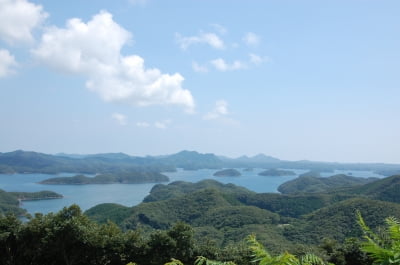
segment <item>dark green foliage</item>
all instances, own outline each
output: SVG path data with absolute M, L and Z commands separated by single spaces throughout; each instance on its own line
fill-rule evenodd
M 193 239 L 193 229 L 188 225 L 181 223 L 177 223 L 169 231 L 153 231 L 146 240 L 136 231 L 122 232 L 115 224 L 111 223 L 100 225 L 88 219 L 81 211 L 78 206 L 74 205 L 54 214 L 43 215 L 38 214 L 27 222 L 23 223 L 13 216 L 0 217 L 0 264 L 24 264 L 39 265 L 43 264 L 56 265 L 62 264 L 69 265 L 95 265 L 99 264 L 124 265 L 133 260 L 139 264 L 152 265 L 163 264 L 174 257 L 190 265 L 195 259 L 195 247 Z
M 127 207 L 119 204 L 111 203 L 104 203 L 91 208 L 84 213 L 89 216 L 94 220 L 98 221 L 100 223 L 105 223 L 109 221 L 111 221 L 115 223 L 121 223 L 127 218 L 128 218 L 131 213 L 131 211 L 130 207 Z
M 329 239 L 324 239 L 322 244 L 319 246 L 326 251 L 327 259 L 330 262 L 336 265 L 347 265 L 345 264 L 354 265 L 371 265 L 373 262 L 364 251 L 361 250 L 361 242 L 359 238 L 347 238 L 343 243 L 335 240 Z
M 285 233 L 288 239 L 304 243 L 310 243 L 321 242 L 325 238 L 330 238 L 343 242 L 346 237 L 358 237 L 361 235 L 361 231 L 357 224 L 354 221 L 356 209 L 364 213 L 368 222 L 373 227 L 377 227 L 383 225 L 383 220 L 388 216 L 393 215 L 400 218 L 400 205 L 398 204 L 374 200 L 362 198 L 355 198 L 339 202 L 315 211 L 301 219 L 300 219 L 298 224 L 287 227 Z
M 287 170 L 269 169 L 270 170 L 266 170 L 259 173 L 258 175 L 263 176 L 292 176 L 296 175 L 296 173 L 292 171 Z
M 213 176 L 224 177 L 228 177 L 241 176 L 241 174 L 238 170 L 234 169 L 223 169 L 225 170 L 221 170 L 214 173 Z
M 307 175 L 309 173 L 305 173 L 298 178 L 284 183 L 279 186 L 278 189 L 281 193 L 286 194 L 305 192 L 313 193 L 320 192 L 325 192 L 333 189 L 342 188 L 353 186 L 366 184 L 378 180 L 375 178 L 361 178 L 340 174 L 325 178 Z
M 97 175 L 94 177 L 87 177 L 83 175 L 78 175 L 71 177 L 60 177 L 47 179 L 40 182 L 42 184 L 48 184 L 69 185 L 97 184 L 112 184 L 116 183 L 125 184 L 150 183 L 157 182 L 165 182 L 170 181 L 168 177 L 162 174 L 155 172 L 143 172 L 139 171 L 137 172 L 124 173 L 104 174 Z

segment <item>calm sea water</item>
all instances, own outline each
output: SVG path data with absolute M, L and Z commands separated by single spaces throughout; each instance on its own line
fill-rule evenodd
M 6 175 L 0 175 L 0 189 L 8 191 L 22 191 L 31 192 L 45 190 L 50 190 L 62 194 L 65 198 L 52 200 L 28 201 L 23 202 L 22 207 L 28 210 L 29 213 L 41 212 L 42 213 L 55 212 L 60 210 L 64 207 L 73 204 L 78 204 L 84 211 L 100 203 L 116 203 L 128 206 L 133 206 L 139 204 L 149 193 L 154 184 L 119 184 L 85 185 L 44 185 L 36 183 L 48 178 L 54 177 L 54 175 L 38 174 L 20 174 Z M 257 176 L 264 169 L 255 169 L 252 171 L 242 171 L 242 176 L 238 177 L 214 177 L 215 170 L 202 169 L 204 170 L 190 171 L 179 170 L 176 172 L 164 174 L 170 177 L 171 182 L 181 180 L 191 182 L 196 182 L 205 179 L 213 179 L 225 183 L 232 183 L 236 185 L 243 186 L 256 192 L 276 192 L 279 185 L 289 180 L 296 178 L 298 176 L 277 176 L 273 177 Z M 382 178 L 383 176 L 367 171 L 340 171 L 338 170 L 333 173 L 321 173 L 322 176 L 327 177 L 336 174 L 351 174 L 358 177 L 375 177 Z M 305 173 L 305 170 L 293 170 L 297 174 Z M 70 176 L 74 174 L 61 174 L 57 176 Z

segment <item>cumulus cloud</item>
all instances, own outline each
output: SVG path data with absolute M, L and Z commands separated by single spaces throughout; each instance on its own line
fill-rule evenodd
M 205 117 L 202 117 L 206 120 L 212 120 L 220 118 L 229 114 L 228 107 L 228 103 L 224 100 L 220 100 L 216 101 L 214 109 L 210 112 L 203 116 Z
M 39 26 L 46 18 L 48 14 L 44 12 L 42 6 L 34 4 L 25 0 L 0 0 L 0 38 L 11 44 L 20 43 L 31 43 L 34 39 L 32 33 L 33 29 Z
M 204 73 L 208 72 L 208 68 L 206 66 L 198 64 L 197 62 L 193 62 L 192 64 L 192 68 L 195 72 Z
M 131 41 L 131 34 L 115 22 L 110 13 L 102 11 L 86 23 L 76 18 L 68 20 L 65 28 L 52 27 L 46 29 L 37 48 L 32 50 L 32 54 L 41 62 L 60 71 L 75 74 L 80 74 L 87 78 L 86 87 L 96 93 L 105 101 L 110 102 L 126 103 L 140 106 L 173 104 L 184 106 L 188 112 L 193 111 L 194 101 L 190 91 L 182 88 L 183 77 L 178 73 L 172 74 L 165 74 L 155 68 L 145 68 L 144 59 L 137 55 L 123 56 L 121 52 L 122 47 Z
M 114 113 L 113 112 L 112 117 L 119 125 L 123 126 L 127 125 L 127 117 L 125 115 L 118 113 Z
M 191 46 L 191 45 L 198 44 L 207 44 L 216 49 L 224 49 L 225 47 L 223 40 L 217 35 L 214 33 L 200 32 L 198 35 L 194 36 L 185 37 L 181 35 L 178 33 L 176 33 L 175 37 L 178 44 L 180 45 L 181 49 L 185 50 Z
M 9 51 L 4 49 L 0 49 L 0 78 L 2 78 L 10 75 L 14 73 L 14 67 L 18 66 L 17 65 L 17 63 L 14 57 Z
M 259 45 L 261 40 L 260 36 L 252 32 L 247 32 L 243 38 L 244 43 L 249 46 L 255 46 Z
M 216 70 L 225 72 L 226 71 L 232 71 L 236 70 L 245 69 L 248 67 L 247 64 L 241 61 L 237 60 L 231 63 L 227 63 L 224 59 L 220 58 L 213 60 L 210 63 L 214 66 Z

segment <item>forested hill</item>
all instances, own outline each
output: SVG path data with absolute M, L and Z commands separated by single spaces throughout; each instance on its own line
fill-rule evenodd
M 209 169 L 238 168 L 292 169 L 301 169 L 321 171 L 346 170 L 364 170 L 382 172 L 400 172 L 400 165 L 392 164 L 347 164 L 323 162 L 303 161 L 286 161 L 267 156 L 261 154 L 253 157 L 249 157 L 243 156 L 235 159 L 208 154 L 203 154 L 193 151 L 184 151 L 174 154 L 154 157 L 150 156 L 143 157 L 131 156 L 121 153 L 111 153 L 88 155 L 70 155 L 66 154 L 52 155 L 34 152 L 28 152 L 20 150 L 14 152 L 0 153 L 0 173 L 4 174 L 21 173 L 38 173 L 55 174 L 65 172 L 90 174 L 141 171 L 162 172 L 173 171 L 177 168 L 182 168 L 186 170 Z
M 379 180 L 376 178 L 364 178 L 349 176 L 342 174 L 335 175 L 328 177 L 318 177 L 313 174 L 303 174 L 297 178 L 282 184 L 278 187 L 278 191 L 284 194 L 298 193 L 307 192 L 326 192 L 333 189 L 341 188 L 345 188 L 353 186 L 361 185 L 373 182 Z
M 133 207 L 128 207 L 112 204 L 102 204 L 88 210 L 85 214 L 100 222 L 113 221 L 126 230 L 139 228 L 148 231 L 155 229 L 168 229 L 176 222 L 183 221 L 194 227 L 196 239 L 200 241 L 212 239 L 219 245 L 224 246 L 239 240 L 252 233 L 256 233 L 262 242 L 267 245 L 268 249 L 277 250 L 283 246 L 287 249 L 295 249 L 297 244 L 308 244 L 313 245 L 322 243 L 324 238 L 330 238 L 342 241 L 347 237 L 361 235 L 354 220 L 357 209 L 365 214 L 365 219 L 374 227 L 382 225 L 385 217 L 392 216 L 400 217 L 400 204 L 392 203 L 400 198 L 400 193 L 394 194 L 389 199 L 383 196 L 378 196 L 377 189 L 387 190 L 393 181 L 389 178 L 362 185 L 352 189 L 339 189 L 335 191 L 289 195 L 266 193 L 259 194 L 231 184 L 222 184 L 215 181 L 207 180 L 196 183 L 176 182 L 166 185 L 160 184 L 155 186 L 143 203 Z M 374 192 L 369 193 L 374 182 Z M 354 192 L 357 188 L 359 195 Z M 399 179 L 399 176 L 391 178 Z

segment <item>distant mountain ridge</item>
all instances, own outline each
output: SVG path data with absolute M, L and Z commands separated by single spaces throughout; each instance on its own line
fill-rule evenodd
M 318 171 L 332 171 L 336 169 L 345 170 L 361 170 L 381 172 L 400 172 L 400 164 L 385 164 L 375 163 L 363 164 L 359 163 L 347 164 L 323 162 L 301 161 L 287 161 L 261 154 L 252 157 L 244 156 L 236 158 L 231 158 L 220 156 L 210 153 L 203 154 L 195 151 L 188 151 L 186 150 L 173 154 L 161 156 L 148 156 L 144 157 L 132 156 L 122 153 L 109 153 L 82 155 L 61 153 L 54 155 L 40 153 L 29 151 L 18 150 L 12 152 L 4 153 L 0 153 L 0 174 L 25 173 L 38 173 L 55 174 L 63 172 L 74 173 L 94 174 L 101 173 L 112 173 L 136 171 L 155 172 L 164 172 L 173 171 L 178 168 L 182 168 L 186 170 L 209 169 L 236 168 L 291 169 L 304 169 Z

